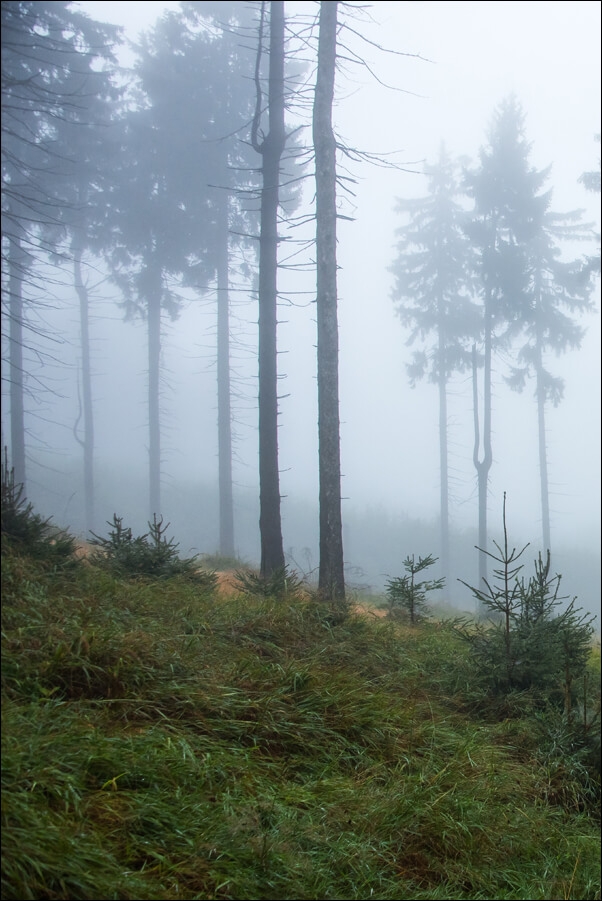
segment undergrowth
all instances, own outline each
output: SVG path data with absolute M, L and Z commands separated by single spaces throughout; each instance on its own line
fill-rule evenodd
M 45 519 L 34 511 L 33 506 L 25 497 L 23 485 L 15 483 L 14 470 L 9 468 L 7 451 L 4 447 L 4 458 L 0 467 L 0 533 L 3 551 L 9 547 L 20 550 L 51 568 L 73 565 L 76 540 L 65 531 L 55 526 L 50 518 Z
M 167 538 L 167 530 L 170 524 L 164 524 L 163 518 L 154 515 L 152 522 L 148 522 L 149 532 L 135 537 L 131 528 L 124 526 L 122 518 L 114 514 L 113 521 L 107 523 L 110 529 L 108 537 L 99 536 L 92 532 L 91 545 L 96 548 L 90 558 L 92 563 L 118 576 L 127 577 L 145 576 L 155 578 L 167 578 L 178 576 L 189 578 L 207 587 L 216 587 L 216 577 L 214 573 L 200 567 L 197 558 L 182 558 L 178 552 L 178 545 L 173 537 Z
M 279 585 L 278 597 L 243 590 L 228 600 L 182 575 L 159 579 L 123 577 L 88 562 L 52 572 L 12 546 L 3 547 L 2 762 L 2 898 L 11 899 L 577 899 L 600 899 L 599 779 L 591 762 L 574 753 L 560 713 L 530 704 L 525 692 L 503 718 L 487 717 L 470 701 L 476 661 L 452 625 L 434 621 L 415 626 L 344 611 L 296 589 L 290 595 Z M 595 652 L 589 669 L 594 683 L 600 656 Z

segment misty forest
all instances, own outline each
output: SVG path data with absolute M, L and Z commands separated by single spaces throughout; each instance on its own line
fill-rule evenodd
M 417 163 L 344 140 L 337 128 L 337 109 L 360 75 L 380 84 L 377 59 L 393 55 L 419 66 L 421 54 L 364 38 L 367 7 L 355 3 L 185 2 L 165 11 L 132 42 L 122 27 L 96 20 L 74 2 L 2 2 L 2 443 L 3 732 L 3 898 L 599 898 L 599 550 L 582 543 L 568 545 L 555 511 L 556 459 L 548 419 L 566 401 L 571 375 L 560 358 L 580 349 L 599 312 L 600 225 L 584 212 L 600 192 L 599 137 L 592 119 L 591 168 L 574 172 L 574 205 L 556 204 L 553 165 L 536 166 L 527 110 L 517 92 L 493 101 L 477 155 L 452 153 L 443 134 L 437 157 Z M 384 476 L 399 495 L 434 492 L 436 512 L 347 495 L 346 462 L 349 443 L 365 448 L 364 485 L 381 465 L 379 424 L 347 428 L 354 391 L 341 375 L 341 255 L 362 209 L 354 203 L 358 183 L 386 172 L 396 227 L 374 238 L 389 249 L 389 297 L 405 386 L 423 398 L 403 419 L 403 441 L 419 455 L 425 421 L 437 438 L 416 469 L 403 464 Z M 491 481 L 503 453 L 521 477 L 492 503 Z M 514 513 L 526 500 L 535 497 L 537 534 L 526 534 Z M 368 346 L 353 366 L 360 380 L 377 362 Z M 497 414 L 521 408 L 509 441 Z M 411 85 L 395 84 L 397 110 Z M 361 315 L 369 319 L 375 298 L 364 296 Z
M 16 481 L 41 510 L 86 539 L 118 514 L 140 531 L 156 513 L 168 519 L 179 541 L 196 553 L 240 557 L 266 574 L 286 564 L 319 582 L 321 589 L 342 596 L 346 586 L 381 589 L 406 553 L 434 553 L 450 599 L 465 600 L 458 579 L 486 578 L 491 536 L 499 536 L 502 506 L 489 510 L 488 488 L 496 457 L 495 399 L 503 391 L 532 393 L 533 445 L 516 449 L 517 463 L 538 486 L 540 534 L 520 535 L 536 550 L 555 552 L 546 415 L 563 401 L 564 384 L 554 358 L 579 346 L 591 321 L 599 269 L 598 224 L 583 219 L 583 210 L 556 210 L 550 170 L 533 166 L 525 111 L 514 94 L 494 106 L 477 160 L 451 157 L 442 141 L 439 157 L 423 165 L 423 197 L 397 198 L 398 230 L 390 239 L 391 304 L 400 321 L 399 344 L 409 383 L 432 382 L 422 415 L 438 425 L 438 466 L 432 472 L 391 472 L 391 482 L 440 485 L 437 520 L 413 509 L 360 509 L 345 494 L 345 446 L 340 421 L 337 273 L 338 225 L 351 216 L 345 202 L 359 174 L 380 165 L 399 169 L 399 187 L 409 178 L 402 165 L 341 142 L 333 127 L 336 82 L 361 54 L 359 11 L 341 6 L 329 49 L 317 39 L 317 20 L 270 6 L 192 3 L 166 13 L 139 39 L 128 71 L 116 63 L 121 31 L 62 4 L 7 5 L 3 42 L 3 440 Z M 318 428 L 302 452 L 315 458 L 316 482 L 297 481 L 290 446 L 296 413 L 309 405 Z M 455 469 L 464 468 L 464 492 L 478 496 L 473 528 L 454 529 Z M 465 459 L 449 458 L 450 401 L 460 386 L 469 397 L 461 425 Z M 313 367 L 289 394 L 287 371 L 307 348 L 316 355 Z M 599 172 L 575 172 L 575 206 L 599 187 Z M 591 554 L 582 601 L 595 610 L 597 560 Z M 378 465 L 374 433 L 365 453 L 365 472 Z M 519 502 L 520 484 L 507 487 L 510 520 Z M 286 329 L 294 337 L 282 350 L 278 334 Z M 407 420 L 410 436 L 422 424 Z M 303 324 L 309 310 L 314 334 Z

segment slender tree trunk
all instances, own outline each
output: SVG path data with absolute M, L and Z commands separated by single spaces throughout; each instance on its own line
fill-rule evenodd
M 440 455 L 440 527 L 441 561 L 442 574 L 446 578 L 449 593 L 450 580 L 449 521 L 449 487 L 448 464 L 448 435 L 447 412 L 447 395 L 445 375 L 439 375 L 439 433 Z
M 446 578 L 449 596 L 451 585 L 449 568 L 450 564 L 449 541 L 449 486 L 448 461 L 447 382 L 447 373 L 444 342 L 445 327 L 443 316 L 443 299 L 439 298 L 439 343 L 438 347 L 439 359 L 438 387 L 439 393 L 439 435 L 440 457 L 440 529 L 441 563 L 442 574 Z
M 26 264 L 26 254 L 23 248 L 19 234 L 13 234 L 8 239 L 9 271 L 8 285 L 9 297 L 9 353 L 10 399 L 11 453 L 11 467 L 14 471 L 14 485 L 23 485 L 25 493 L 26 475 L 24 409 L 23 321 L 23 282 Z
M 542 520 L 543 552 L 551 552 L 551 529 L 550 522 L 547 447 L 545 413 L 546 396 L 543 378 L 543 364 L 540 344 L 538 340 L 537 349 L 536 374 L 536 393 L 538 425 L 539 461 Z
M 258 361 L 259 365 L 259 444 L 261 575 L 266 578 L 285 565 L 282 535 L 278 455 L 277 333 L 278 206 L 279 202 L 280 162 L 285 143 L 284 110 L 284 2 L 270 2 L 270 42 L 268 108 L 269 126 L 267 135 L 260 146 L 257 141 L 258 112 L 255 117 L 253 133 L 253 146 L 262 156 L 262 182 L 260 224 Z
M 488 478 L 492 463 L 491 430 L 492 399 L 491 388 L 492 360 L 492 316 L 489 304 L 485 312 L 484 382 L 483 400 L 484 404 L 483 421 L 484 419 L 483 436 L 484 452 L 479 481 L 479 546 L 487 550 L 488 533 L 487 522 L 487 506 Z M 488 575 L 487 555 L 480 553 L 479 582 L 481 588 Z
M 491 317 L 487 302 L 485 314 L 484 382 L 483 401 L 484 410 L 483 417 L 484 422 L 483 435 L 483 460 L 478 459 L 481 447 L 479 426 L 478 385 L 476 347 L 473 345 L 473 361 L 472 365 L 474 424 L 475 439 L 473 453 L 473 462 L 477 472 L 478 488 L 478 546 L 479 550 L 478 567 L 478 589 L 483 589 L 488 577 L 487 551 L 487 503 L 488 477 L 492 462 L 491 435 L 491 362 L 492 352 Z M 483 609 L 479 608 L 479 614 L 483 614 Z
M 339 409 L 336 233 L 336 144 L 332 124 L 332 111 L 336 62 L 337 20 L 338 2 L 320 2 L 318 65 L 313 113 L 313 139 L 315 155 L 316 183 L 317 311 L 317 370 L 318 390 L 320 559 L 319 568 L 319 591 L 329 598 L 344 599 L 345 593 L 341 503 L 340 429 Z
M 148 285 L 147 293 L 148 315 L 148 370 L 149 374 L 148 391 L 149 426 L 149 484 L 150 518 L 161 513 L 161 456 L 160 433 L 160 377 L 162 276 L 160 268 L 147 269 Z
M 83 281 L 81 268 L 82 242 L 80 233 L 76 229 L 71 246 L 74 270 L 74 286 L 79 300 L 80 320 L 82 398 L 83 440 L 76 436 L 83 449 L 84 467 L 84 504 L 86 531 L 93 531 L 95 527 L 94 455 L 94 430 L 89 329 L 89 298 L 87 288 Z
M 229 241 L 228 196 L 224 194 L 218 199 L 218 227 L 220 235 L 217 269 L 217 362 L 218 426 L 219 518 L 219 548 L 222 555 L 231 557 L 235 555 L 233 507 L 231 403 L 230 359 L 229 284 Z

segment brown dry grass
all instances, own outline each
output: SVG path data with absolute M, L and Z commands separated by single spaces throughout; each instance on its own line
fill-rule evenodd
M 355 604 L 352 609 L 356 612 L 362 614 L 379 618 L 383 618 L 387 616 L 387 611 L 383 609 L 379 609 L 371 605 L 367 604 Z
M 219 571 L 215 573 L 217 580 L 217 589 L 221 596 L 226 597 L 230 597 L 240 592 L 240 587 L 237 582 L 236 576 L 233 571 Z
M 94 552 L 100 550 L 88 542 L 81 540 L 76 541 L 75 554 L 76 558 L 81 559 L 86 559 Z

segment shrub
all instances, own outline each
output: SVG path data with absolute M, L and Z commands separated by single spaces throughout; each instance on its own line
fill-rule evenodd
M 445 582 L 444 578 L 429 581 L 415 582 L 415 576 L 435 563 L 437 558 L 433 558 L 431 554 L 424 558 L 419 557 L 417 564 L 413 555 L 407 557 L 403 562 L 407 575 L 387 580 L 386 591 L 389 600 L 388 609 L 390 618 L 401 618 L 408 617 L 412 625 L 428 616 L 426 600 L 427 595 L 430 591 L 442 589 Z
M 76 542 L 74 538 L 51 523 L 51 518 L 45 519 L 35 512 L 31 503 L 25 498 L 23 484 L 15 484 L 14 469 L 8 469 L 7 452 L 5 447 L 5 457 L 1 467 L 1 517 L 0 528 L 3 546 L 10 546 L 19 552 L 54 566 L 62 566 L 75 563 L 74 553 L 76 548 Z
M 254 596 L 268 598 L 281 598 L 285 596 L 298 595 L 303 585 L 302 581 L 295 572 L 284 566 L 276 570 L 268 576 L 262 576 L 248 570 L 236 570 L 235 574 L 237 583 L 241 591 Z
M 503 525 L 504 548 L 494 542 L 498 555 L 487 552 L 500 566 L 494 570 L 495 579 L 481 590 L 468 585 L 482 608 L 490 613 L 490 621 L 468 626 L 459 625 L 460 635 L 470 642 L 477 667 L 488 691 L 496 695 L 509 695 L 514 692 L 528 692 L 546 704 L 550 702 L 563 711 L 570 722 L 578 704 L 576 688 L 584 678 L 593 634 L 592 616 L 575 607 L 575 597 L 560 614 L 556 609 L 569 598 L 559 596 L 561 575 L 550 575 L 551 561 L 549 551 L 544 562 L 540 553 L 535 563 L 535 572 L 527 582 L 519 574 L 523 567 L 518 561 L 528 546 L 517 553 L 516 549 L 509 550 L 504 498 Z
M 180 558 L 178 554 L 178 545 L 173 538 L 167 539 L 165 534 L 170 524 L 163 525 L 163 518 L 153 517 L 153 523 L 149 522 L 149 532 L 134 538 L 131 528 L 124 526 L 122 518 L 114 514 L 112 523 L 106 522 L 110 527 L 109 538 L 103 538 L 92 532 L 93 537 L 91 544 L 98 548 L 89 558 L 93 564 L 109 571 L 115 575 L 123 577 L 145 576 L 156 578 L 169 578 L 175 576 L 183 576 L 191 579 L 205 587 L 212 588 L 216 585 L 216 573 L 199 569 L 197 558 Z

